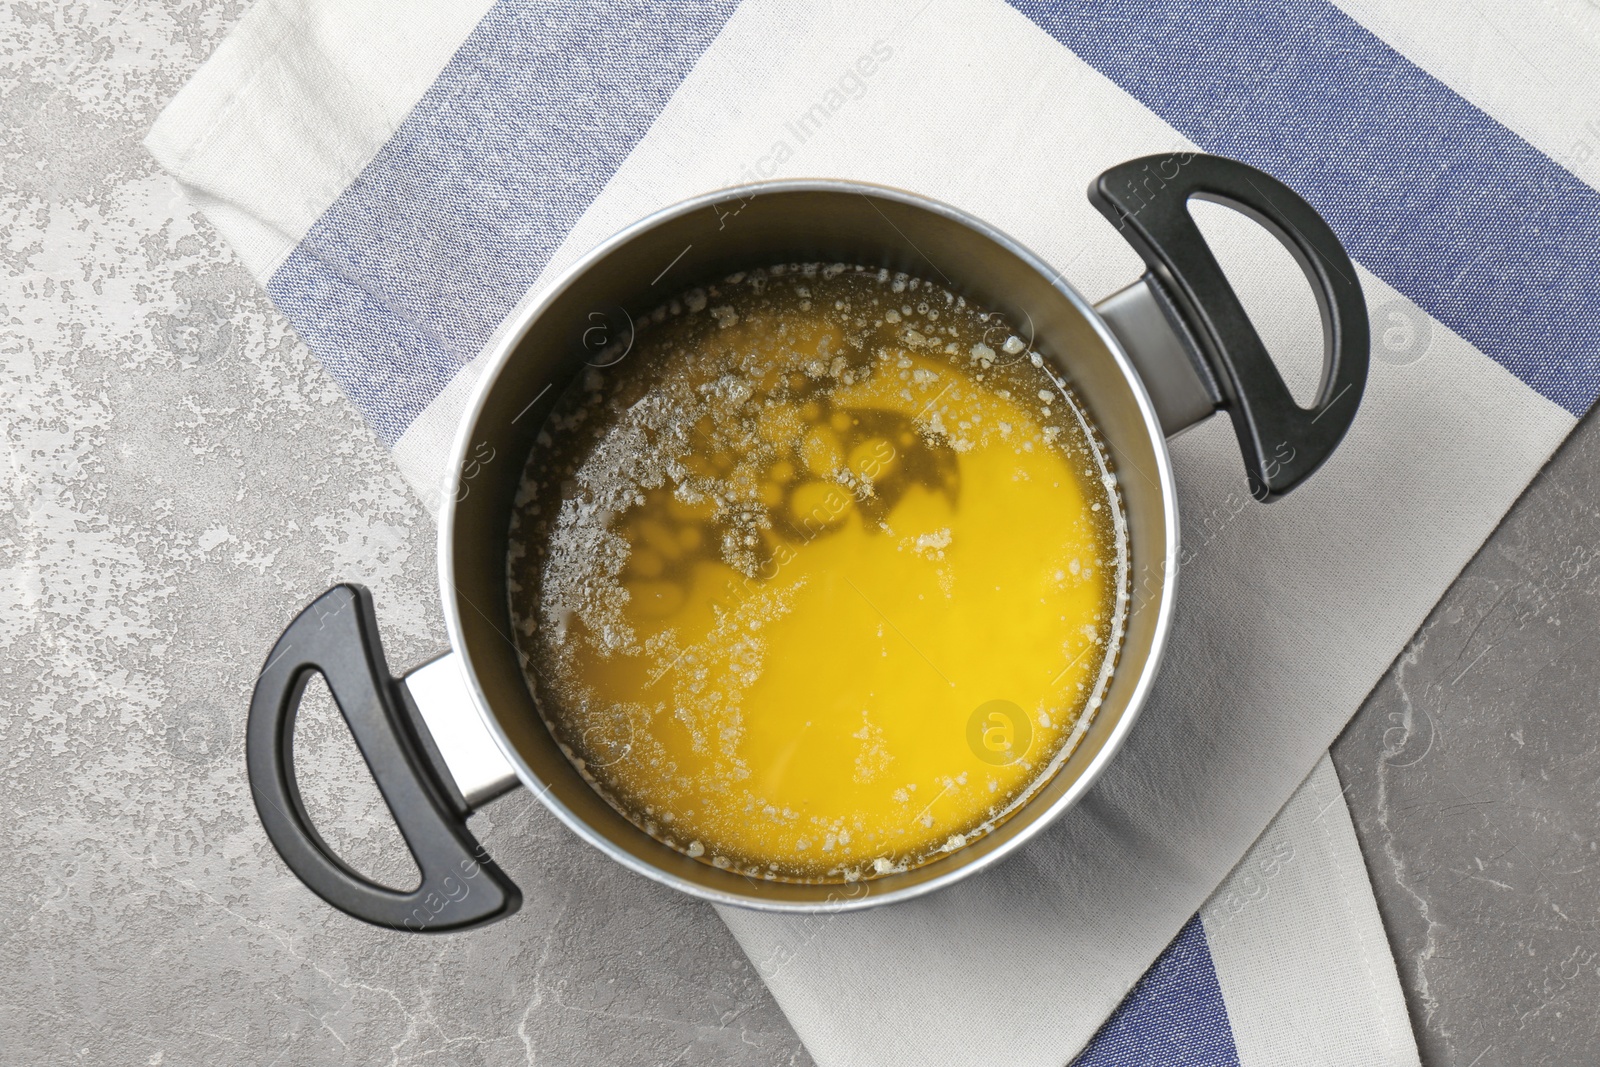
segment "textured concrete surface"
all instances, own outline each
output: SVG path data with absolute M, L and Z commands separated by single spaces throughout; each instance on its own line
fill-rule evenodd
M 1423 1058 L 1428 1067 L 1481 1067 L 1588 1064 L 1600 1057 L 1600 790 L 1600 734 L 1596 730 L 1600 685 L 1600 418 L 1585 419 L 1441 602 L 1336 744 L 1334 752 L 1401 974 Z
M 527 893 L 523 912 L 489 931 L 445 938 L 400 937 L 353 923 L 320 904 L 288 876 L 258 829 L 243 777 L 241 717 L 261 657 L 292 613 L 334 580 L 354 578 L 374 587 L 393 665 L 409 666 L 441 648 L 430 525 L 368 430 L 204 222 L 155 169 L 137 143 L 158 110 L 240 15 L 240 3 L 96 4 L 11 1 L 0 9 L 0 471 L 0 857 L 1 1063 L 803 1064 L 810 1061 L 715 915 L 624 872 L 580 845 L 524 794 L 494 804 L 473 825 Z M 1352 724 L 1336 751 L 1430 1067 L 1589 1063 L 1600 1046 L 1600 853 L 1595 852 L 1600 745 L 1587 728 L 1599 686 L 1600 429 L 1590 420 L 1458 583 Z M 359 867 L 398 883 L 408 872 L 398 839 L 340 721 L 325 699 L 306 711 L 297 745 L 312 808 L 332 842 Z
M 0 975 L 0 1064 L 41 1064 L 797 1064 L 809 1060 L 715 913 L 626 873 L 578 842 L 523 793 L 491 806 L 474 826 L 527 894 L 522 912 L 491 931 L 464 936 L 400 937 L 337 915 L 291 880 L 259 830 L 243 775 L 242 715 L 262 656 L 293 612 L 336 579 L 357 578 L 374 588 L 393 666 L 409 666 L 442 647 L 430 524 L 371 433 L 199 216 L 158 172 L 138 144 L 155 115 L 237 18 L 242 4 L 22 2 L 0 5 L 0 701 Z M 309 712 L 297 743 L 320 826 L 358 867 L 403 879 L 399 840 L 341 722 L 327 701 Z

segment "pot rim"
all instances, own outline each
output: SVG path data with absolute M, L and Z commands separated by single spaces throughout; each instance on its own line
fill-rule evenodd
M 1080 801 L 1121 749 L 1159 674 L 1173 617 L 1178 574 L 1178 503 L 1167 443 L 1144 383 L 1124 348 L 1095 307 L 1037 254 L 984 220 L 935 199 L 894 187 L 846 179 L 815 178 L 760 181 L 701 194 L 649 213 L 591 248 L 553 278 L 504 325 L 494 346 L 477 357 L 483 364 L 455 432 L 438 515 L 437 563 L 446 630 L 451 648 L 460 655 L 465 685 L 479 717 L 523 785 L 572 832 L 633 872 L 702 900 L 752 910 L 783 913 L 839 913 L 907 900 L 935 892 L 997 863 L 1033 839 Z M 1099 750 L 1064 792 L 1043 810 L 1033 812 L 1038 796 L 1024 803 L 1006 822 L 1027 816 L 1026 823 L 1001 844 L 939 876 L 898 889 L 832 895 L 821 901 L 766 900 L 698 885 L 616 847 L 572 811 L 533 772 L 508 739 L 486 697 L 472 667 L 452 585 L 457 484 L 487 398 L 528 330 L 574 281 L 619 248 L 661 224 L 726 201 L 783 192 L 826 192 L 895 200 L 959 223 L 1025 262 L 1068 300 L 1095 330 L 1130 387 L 1151 438 L 1166 520 L 1163 583 L 1149 654 L 1124 710 Z M 881 878 L 839 886 L 881 885 Z

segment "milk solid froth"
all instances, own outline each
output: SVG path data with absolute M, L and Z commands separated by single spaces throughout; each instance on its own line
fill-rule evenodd
M 1071 751 L 1105 692 L 1122 635 L 1128 573 L 1126 522 L 1107 454 L 1077 396 L 1026 339 L 998 316 L 920 278 L 840 264 L 790 264 L 744 273 L 680 295 L 641 319 L 622 361 L 584 371 L 558 403 L 529 458 L 513 521 L 507 573 L 516 637 L 541 714 L 571 761 L 615 808 L 660 842 L 702 861 L 760 878 L 847 882 L 905 870 L 978 839 L 1029 797 Z

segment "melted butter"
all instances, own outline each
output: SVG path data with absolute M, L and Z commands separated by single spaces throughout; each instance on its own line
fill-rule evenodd
M 770 878 L 846 881 L 911 867 L 981 836 L 1046 779 L 1086 724 L 1115 660 L 1127 566 L 1116 487 L 1082 406 L 999 319 L 929 285 L 885 272 L 799 265 L 743 275 L 676 300 L 653 315 L 623 364 L 584 375 L 558 406 L 529 461 L 514 528 L 509 569 L 514 614 L 542 713 L 571 758 L 612 805 L 658 839 L 704 861 Z

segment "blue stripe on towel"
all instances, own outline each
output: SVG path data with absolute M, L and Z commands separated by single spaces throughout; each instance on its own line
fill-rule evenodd
M 392 444 L 465 362 L 477 354 L 498 324 L 522 297 L 568 232 L 655 119 L 734 8 L 735 0 L 693 4 L 653 4 L 643 0 L 597 5 L 578 0 L 501 0 L 487 14 L 400 128 L 277 270 L 267 286 L 272 297 L 387 443 Z
M 1330 2 L 1315 0 L 1010 0 L 1042 28 L 1205 150 L 1247 161 L 1285 180 L 1326 216 L 1355 259 L 1546 397 L 1581 416 L 1600 392 L 1600 194 L 1396 52 Z
M 1011 0 L 1039 25 L 1202 147 L 1252 162 L 1284 178 L 1324 212 L 1359 261 L 1545 396 L 1581 415 L 1600 388 L 1600 195 L 1422 71 L 1325 0 L 1249 0 L 1191 5 L 1162 0 Z M 655 118 L 735 7 L 734 0 L 657 7 L 639 0 L 598 10 L 583 0 L 500 0 L 394 136 L 288 257 L 267 288 L 384 439 L 392 443 L 488 337 L 535 279 L 555 248 Z
M 1240 1067 L 1228 1015 L 1201 922 L 1197 915 L 1188 922 L 1098 1032 L 1071 1067 Z

